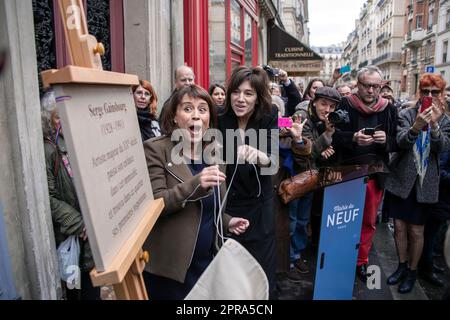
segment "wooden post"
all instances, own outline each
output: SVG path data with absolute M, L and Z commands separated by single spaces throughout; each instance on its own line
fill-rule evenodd
M 129 87 L 139 84 L 138 77 L 133 75 L 103 71 L 100 55 L 104 53 L 103 45 L 96 40 L 93 36 L 88 34 L 85 14 L 82 0 L 59 0 L 59 5 L 69 49 L 69 53 L 74 64 L 57 70 L 49 70 L 42 72 L 43 86 L 72 84 L 95 85 L 112 85 L 112 87 L 122 86 Z M 129 237 L 124 240 L 113 254 L 112 262 L 108 264 L 102 272 L 93 269 L 90 274 L 93 286 L 113 285 L 117 299 L 130 300 L 146 300 L 148 297 L 142 275 L 145 265 L 149 260 L 149 252 L 142 252 L 142 247 L 145 241 L 164 207 L 163 199 L 156 199 L 148 202 L 146 207 L 137 225 Z M 89 235 L 90 228 L 86 228 L 90 239 L 96 243 L 96 237 Z M 139 134 L 136 121 L 136 132 Z M 151 189 L 150 182 L 148 181 L 149 188 Z M 85 218 L 85 223 L 89 222 Z
M 59 0 L 59 7 L 64 26 L 65 33 L 69 48 L 69 53 L 73 65 L 81 67 L 103 70 L 101 59 L 101 56 L 106 52 L 102 43 L 98 43 L 95 37 L 89 34 L 84 11 L 83 0 Z

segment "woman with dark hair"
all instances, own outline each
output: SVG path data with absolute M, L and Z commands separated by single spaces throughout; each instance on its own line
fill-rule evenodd
M 209 93 L 212 98 L 214 102 L 220 114 L 223 110 L 224 108 L 226 93 L 226 91 L 225 87 L 220 84 L 216 83 L 211 85 L 209 89 Z
M 444 114 L 445 108 L 443 94 L 446 83 L 439 75 L 427 73 L 421 76 L 419 84 L 419 99 L 415 107 L 402 110 L 399 115 L 398 121 L 397 142 L 400 151 L 394 154 L 390 164 L 391 172 L 386 179 L 387 200 L 389 207 L 389 216 L 394 219 L 395 239 L 399 261 L 398 269 L 387 279 L 388 285 L 400 284 L 398 288 L 399 293 L 407 293 L 411 291 L 415 283 L 417 266 L 422 252 L 424 240 L 424 225 L 429 214 L 430 204 L 438 202 L 439 184 L 439 153 L 444 152 L 450 148 L 450 118 Z M 433 99 L 430 107 L 421 107 L 427 96 Z M 410 254 L 408 259 L 408 248 Z
M 158 98 L 152 86 L 148 81 L 144 80 L 140 80 L 138 86 L 133 86 L 132 88 L 138 119 L 142 140 L 143 142 L 151 138 L 160 136 L 161 132 L 160 127 L 158 122 L 157 105 Z
M 144 278 L 150 299 L 160 300 L 177 300 L 184 299 L 212 260 L 219 244 L 218 237 L 223 233 L 219 228 L 222 217 L 219 213 L 219 204 L 225 193 L 225 179 L 224 168 L 217 165 L 210 165 L 208 159 L 203 158 L 203 150 L 206 146 L 203 142 L 204 136 L 210 128 L 214 128 L 216 123 L 216 112 L 209 94 L 200 86 L 192 85 L 176 90 L 168 103 L 161 122 L 162 129 L 165 135 L 145 142 L 144 147 L 154 198 L 164 198 L 165 207 L 144 245 L 144 249 L 151 252 L 152 258 L 145 268 Z M 223 223 L 225 231 L 237 235 L 244 233 L 249 222 L 245 219 L 223 215 Z M 170 139 L 172 135 L 178 134 L 179 130 L 182 149 L 178 149 L 178 144 Z
M 326 86 L 323 80 L 319 78 L 315 78 L 311 79 L 306 88 L 305 92 L 303 96 L 303 100 L 295 107 L 295 111 L 303 110 L 306 111 L 308 110 L 308 107 L 311 100 L 314 100 L 316 90 L 321 87 L 322 87 Z
M 245 234 L 232 237 L 238 241 L 252 254 L 262 267 L 266 274 L 269 282 L 269 297 L 272 299 L 276 298 L 276 277 L 275 232 L 275 216 L 273 210 L 273 187 L 270 175 L 261 173 L 263 168 L 271 167 L 275 160 L 271 155 L 271 149 L 272 139 L 278 144 L 277 111 L 276 107 L 272 107 L 271 98 L 268 89 L 268 78 L 266 72 L 261 68 L 238 67 L 234 70 L 228 83 L 228 90 L 224 113 L 219 119 L 219 128 L 223 135 L 227 165 L 227 184 L 230 190 L 227 200 L 226 212 L 233 216 L 241 216 L 249 220 L 250 225 Z M 232 136 L 226 136 L 229 129 Z M 256 140 L 256 145 L 250 140 Z M 250 139 L 251 135 L 256 139 Z M 227 140 L 232 137 L 232 141 Z

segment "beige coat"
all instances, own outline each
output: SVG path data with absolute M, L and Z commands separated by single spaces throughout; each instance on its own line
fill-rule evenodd
M 154 196 L 155 199 L 163 197 L 165 206 L 159 218 L 146 241 L 143 248 L 150 252 L 150 260 L 144 269 L 153 274 L 184 282 L 185 277 L 193 256 L 201 220 L 201 199 L 211 194 L 213 189 L 206 191 L 200 187 L 200 179 L 198 175 L 193 176 L 187 164 L 174 164 L 171 158 L 171 152 L 174 144 L 169 137 L 164 136 L 147 140 L 144 144 L 144 149 Z M 230 217 L 224 214 L 223 225 L 227 227 Z M 220 188 L 222 200 L 226 190 L 224 182 Z M 220 167 L 220 171 L 224 171 L 224 167 Z

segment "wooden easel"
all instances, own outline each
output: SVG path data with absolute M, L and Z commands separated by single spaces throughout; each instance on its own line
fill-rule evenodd
M 82 0 L 61 0 L 58 1 L 69 49 L 70 58 L 73 64 L 58 70 L 50 70 L 42 72 L 42 78 L 45 87 L 55 84 L 75 83 L 82 84 L 105 84 L 131 86 L 139 84 L 137 76 L 103 71 L 100 55 L 104 54 L 104 47 L 93 36 L 89 35 Z M 93 286 L 113 285 L 118 300 L 147 300 L 148 297 L 142 275 L 145 264 L 149 261 L 149 253 L 141 250 L 146 239 L 163 209 L 164 203 L 162 199 L 158 199 L 151 202 L 137 228 L 132 235 L 121 248 L 111 264 L 104 272 L 98 272 L 95 268 L 90 274 Z

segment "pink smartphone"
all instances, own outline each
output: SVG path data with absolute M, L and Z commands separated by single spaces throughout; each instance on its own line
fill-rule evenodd
M 421 113 L 432 105 L 432 97 L 428 96 L 424 96 L 422 99 L 422 103 L 420 109 L 420 113 Z M 427 125 L 422 128 L 422 131 L 427 131 L 428 129 L 428 125 Z
M 279 128 L 288 127 L 288 128 L 292 127 L 293 122 L 291 118 L 287 117 L 282 117 L 278 118 L 278 126 Z
M 422 99 L 422 103 L 421 105 L 420 112 L 422 112 L 428 108 L 432 105 L 432 97 L 426 96 L 425 95 Z

